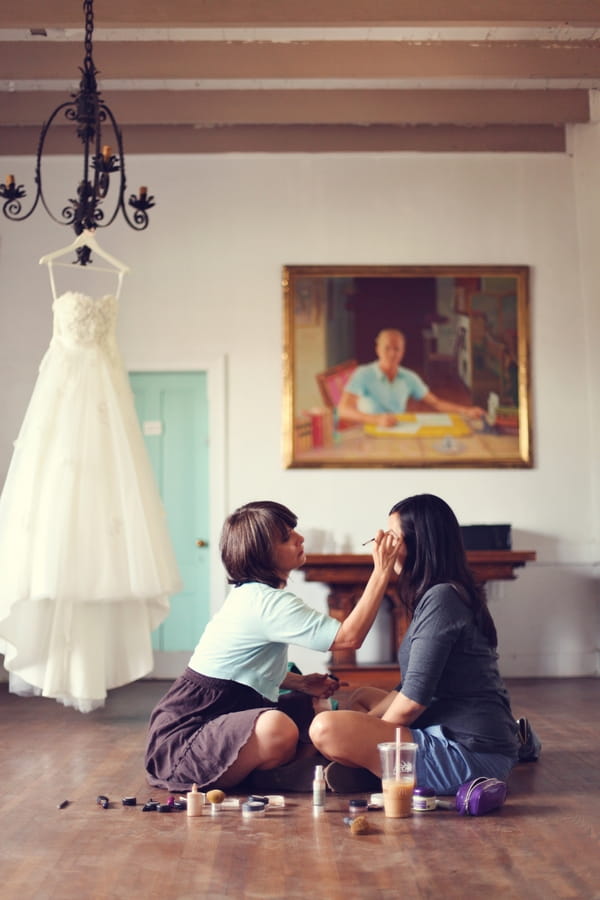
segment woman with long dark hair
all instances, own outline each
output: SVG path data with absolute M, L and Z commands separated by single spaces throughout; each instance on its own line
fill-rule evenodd
M 377 743 L 394 740 L 399 726 L 402 740 L 417 743 L 417 782 L 433 788 L 438 794 L 453 794 L 461 783 L 482 775 L 505 779 L 517 759 L 517 728 L 506 689 L 499 674 L 496 630 L 481 587 L 475 581 L 468 566 L 458 522 L 448 503 L 433 495 L 423 493 L 396 503 L 389 512 L 388 529 L 402 544 L 395 567 L 399 593 L 411 620 L 398 654 L 402 680 L 395 690 L 388 693 L 371 687 L 357 691 L 350 709 L 319 713 L 309 729 L 312 742 L 331 762 L 325 773 L 330 789 L 344 791 L 376 789 L 381 772 Z

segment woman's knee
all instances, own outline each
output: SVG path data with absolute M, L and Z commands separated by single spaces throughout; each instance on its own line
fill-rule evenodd
M 299 736 L 298 728 L 290 717 L 278 710 L 268 710 L 261 714 L 256 723 L 255 730 L 255 736 L 259 743 L 263 752 L 269 757 L 280 757 L 282 760 L 294 755 Z
M 312 742 L 317 748 L 321 748 L 331 741 L 332 737 L 335 732 L 335 717 L 337 713 L 339 720 L 339 712 L 335 711 L 323 711 L 316 715 L 311 724 L 309 730 L 309 736 Z

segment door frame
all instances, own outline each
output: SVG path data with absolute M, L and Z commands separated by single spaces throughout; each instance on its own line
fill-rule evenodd
M 227 514 L 225 464 L 226 456 L 226 358 L 223 354 L 216 356 L 199 356 L 188 362 L 180 359 L 171 362 L 164 360 L 159 363 L 127 358 L 125 362 L 127 372 L 153 373 L 184 372 L 205 372 L 207 377 L 207 388 L 209 440 L 209 533 L 208 537 L 209 567 L 210 612 L 211 616 L 221 607 L 227 593 L 227 581 L 223 569 L 219 551 L 219 539 L 224 520 Z

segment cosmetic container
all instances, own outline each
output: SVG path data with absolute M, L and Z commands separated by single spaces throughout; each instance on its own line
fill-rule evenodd
M 253 819 L 265 815 L 266 805 L 263 801 L 255 800 L 248 800 L 241 805 L 242 816 L 247 819 Z
M 198 791 L 196 783 L 193 783 L 191 791 L 187 794 L 186 801 L 186 811 L 188 816 L 193 817 L 197 817 L 203 815 L 204 794 Z
M 353 818 L 359 815 L 366 815 L 368 808 L 368 804 L 366 800 L 359 798 L 351 798 L 349 801 L 349 806 L 348 806 L 350 817 Z
M 431 788 L 423 786 L 416 786 L 414 789 L 412 801 L 412 810 L 418 812 L 436 810 L 436 798 L 434 790 Z
M 326 784 L 324 778 L 324 771 L 322 765 L 316 765 L 315 770 L 313 784 L 313 807 L 324 807 L 325 803 Z

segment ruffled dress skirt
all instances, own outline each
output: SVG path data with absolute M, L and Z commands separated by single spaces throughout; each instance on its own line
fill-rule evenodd
M 13 692 L 50 697 L 85 712 L 104 704 L 107 690 L 149 674 L 153 667 L 151 633 L 169 613 L 169 597 L 182 587 L 162 505 L 135 411 L 133 396 L 115 341 L 117 301 L 113 295 L 97 299 L 69 292 L 54 300 L 54 335 L 45 355 L 15 447 L 0 503 L 0 644 Z

